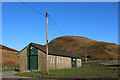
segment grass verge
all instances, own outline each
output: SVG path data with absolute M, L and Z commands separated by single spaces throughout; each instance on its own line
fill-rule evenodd
M 68 78 L 77 77 L 88 76 L 101 74 L 110 73 L 114 73 L 119 71 L 116 69 L 111 69 L 107 68 L 109 69 L 105 68 L 81 68 L 79 69 L 70 69 L 56 70 L 51 70 L 50 69 L 49 74 L 46 74 L 40 71 L 34 72 L 24 72 L 20 73 L 22 72 L 18 73 L 17 74 L 17 75 L 22 76 L 30 77 L 43 78 Z

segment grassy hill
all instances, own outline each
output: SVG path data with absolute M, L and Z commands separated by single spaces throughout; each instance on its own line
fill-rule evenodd
M 51 53 L 55 53 L 67 55 L 73 56 L 84 57 L 85 57 L 87 53 L 87 56 L 91 59 L 117 59 L 115 58 L 120 57 L 120 45 L 114 44 L 116 43 L 112 43 L 102 42 L 98 41 L 83 37 L 77 36 L 63 36 L 61 37 L 56 38 L 49 42 L 49 52 Z M 16 56 L 16 54 L 18 51 L 2 45 L 0 45 L 0 54 L 2 54 L 2 62 L 1 61 L 0 59 L 0 64 L 1 62 L 3 66 L 4 65 L 14 65 L 19 64 L 18 56 Z M 35 44 L 37 45 L 43 49 L 44 51 L 45 49 L 45 45 L 43 45 Z
M 2 63 L 2 65 L 15 65 L 19 64 L 18 56 L 16 56 L 16 54 L 18 51 L 14 49 L 12 49 L 8 47 L 4 46 L 0 44 L 0 55 L 2 55 L 2 62 L 0 59 L 0 63 Z
M 54 39 L 50 42 L 49 43 L 49 48 L 50 52 L 58 53 L 67 54 L 65 55 L 69 54 L 68 55 L 70 54 L 81 57 L 82 55 L 83 57 L 87 55 L 90 59 L 114 59 L 118 57 L 120 55 L 117 55 L 120 54 L 120 51 L 119 52 L 119 54 L 118 51 L 119 49 L 120 50 L 120 46 L 120 45 L 118 45 L 114 43 L 112 43 L 102 42 L 90 39 L 84 37 L 76 36 L 61 36 L 63 37 L 59 37 L 55 39 Z

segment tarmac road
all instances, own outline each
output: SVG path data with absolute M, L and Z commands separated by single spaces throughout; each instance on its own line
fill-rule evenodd
M 94 78 L 105 76 L 116 74 L 120 75 L 120 73 L 110 73 L 97 75 L 89 76 L 81 77 L 67 78 L 63 79 L 65 78 L 51 79 L 37 78 L 25 77 L 19 76 L 14 74 L 18 72 L 12 71 L 8 71 L 6 72 L 2 72 L 2 80 L 85 80 L 89 79 Z M 114 80 L 118 80 L 120 79 L 116 79 Z
M 7 72 L 2 72 L 2 80 L 51 80 L 49 79 L 37 78 L 25 77 L 19 76 L 14 74 L 18 73 L 14 71 L 5 71 Z M 50 79 L 53 80 L 57 80 L 55 79 Z

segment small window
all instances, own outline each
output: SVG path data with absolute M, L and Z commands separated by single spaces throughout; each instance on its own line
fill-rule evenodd
M 67 63 L 69 63 L 69 59 L 67 59 Z
M 63 56 L 61 59 L 61 63 L 63 63 Z
M 59 63 L 59 59 L 57 58 L 56 57 L 56 62 Z
M 68 59 L 65 59 L 66 64 L 68 61 Z
M 53 56 L 52 58 L 52 63 L 54 63 L 55 62 L 55 58 Z
M 52 63 L 52 55 L 50 58 L 50 63 Z
M 60 58 L 58 58 L 60 64 L 61 61 Z
M 80 60 L 78 60 L 78 63 L 80 63 Z

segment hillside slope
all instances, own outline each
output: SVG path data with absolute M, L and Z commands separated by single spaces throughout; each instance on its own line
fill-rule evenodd
M 79 57 L 83 56 L 83 57 L 87 55 L 90 59 L 113 59 L 117 58 L 119 53 L 118 54 L 118 50 L 120 50 L 120 45 L 119 45 L 112 43 L 103 42 L 97 41 L 83 37 L 77 36 L 61 36 L 63 37 L 59 37 L 55 39 L 54 39 L 50 42 L 49 43 L 49 50 L 53 50 L 50 52 L 60 53 L 65 54 L 66 52 L 66 55 L 69 53 Z
M 19 64 L 19 60 L 17 59 L 20 57 L 16 56 L 16 54 L 18 51 L 10 48 L 2 45 L 0 43 L 0 55 L 2 55 L 2 62 L 0 59 L 0 63 L 2 63 L 2 65 L 15 65 Z

